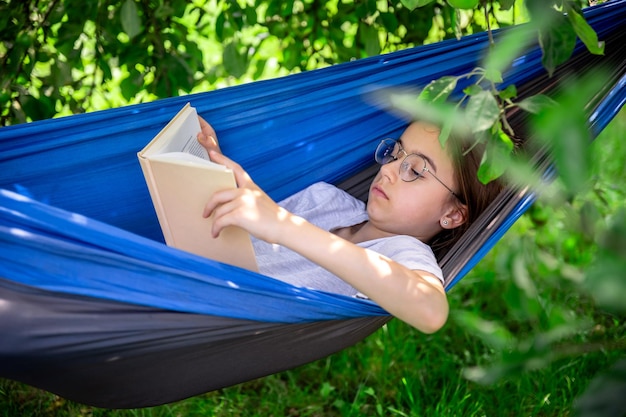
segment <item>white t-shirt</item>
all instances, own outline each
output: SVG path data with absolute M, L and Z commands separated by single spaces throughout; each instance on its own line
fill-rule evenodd
M 326 183 L 316 183 L 280 202 L 279 205 L 296 215 L 327 231 L 359 224 L 368 220 L 365 204 L 344 191 Z M 297 286 L 306 287 L 351 296 L 359 295 L 358 291 L 342 280 L 321 267 L 289 249 L 252 238 L 260 273 Z M 412 270 L 422 270 L 433 274 L 443 282 L 442 272 L 430 247 L 414 237 L 403 235 L 398 235 L 359 243 L 358 246 L 380 253 Z

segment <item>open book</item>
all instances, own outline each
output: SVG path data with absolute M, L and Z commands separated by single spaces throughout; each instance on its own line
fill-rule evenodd
M 220 190 L 237 187 L 232 170 L 210 161 L 207 152 L 197 141 L 197 135 L 201 130 L 196 110 L 188 104 L 137 154 L 162 231 L 167 245 L 222 262 L 242 267 L 254 271 L 258 270 L 250 237 L 246 231 L 237 227 L 226 227 L 216 239 L 211 236 L 212 218 L 207 219 L 202 217 L 204 207 L 213 193 Z

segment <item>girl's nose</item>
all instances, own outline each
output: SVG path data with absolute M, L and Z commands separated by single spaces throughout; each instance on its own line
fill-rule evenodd
M 399 176 L 399 166 L 401 162 L 400 160 L 396 160 L 389 163 L 380 166 L 380 172 L 382 176 L 386 178 L 389 182 L 394 183 L 396 182 Z

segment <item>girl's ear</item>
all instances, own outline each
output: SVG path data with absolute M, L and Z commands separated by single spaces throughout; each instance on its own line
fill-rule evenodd
M 460 226 L 468 221 L 468 209 L 467 205 L 457 201 L 452 203 L 450 207 L 442 217 L 441 216 L 440 223 L 441 227 L 445 229 L 453 229 Z

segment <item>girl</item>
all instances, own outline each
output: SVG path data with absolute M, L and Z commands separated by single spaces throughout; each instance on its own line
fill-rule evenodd
M 433 249 L 439 253 L 445 252 L 498 193 L 501 188 L 495 181 L 485 186 L 478 181 L 476 174 L 482 156 L 478 146 L 465 154 L 459 140 L 449 140 L 445 149 L 438 141 L 439 129 L 427 123 L 417 122 L 410 124 L 398 140 L 386 139 L 379 144 L 374 158 L 382 165 L 370 187 L 367 206 L 336 187 L 323 183 L 315 184 L 277 204 L 262 191 L 238 164 L 221 154 L 215 130 L 200 117 L 201 130 L 197 139 L 207 150 L 211 159 L 234 170 L 238 188 L 215 193 L 204 209 L 204 217 L 214 216 L 213 235 L 217 236 L 225 226 L 238 226 L 252 234 L 260 273 L 298 285 L 354 296 L 364 295 L 377 303 L 388 312 L 423 332 L 432 333 L 442 327 L 448 317 L 448 305 L 442 277 Z

